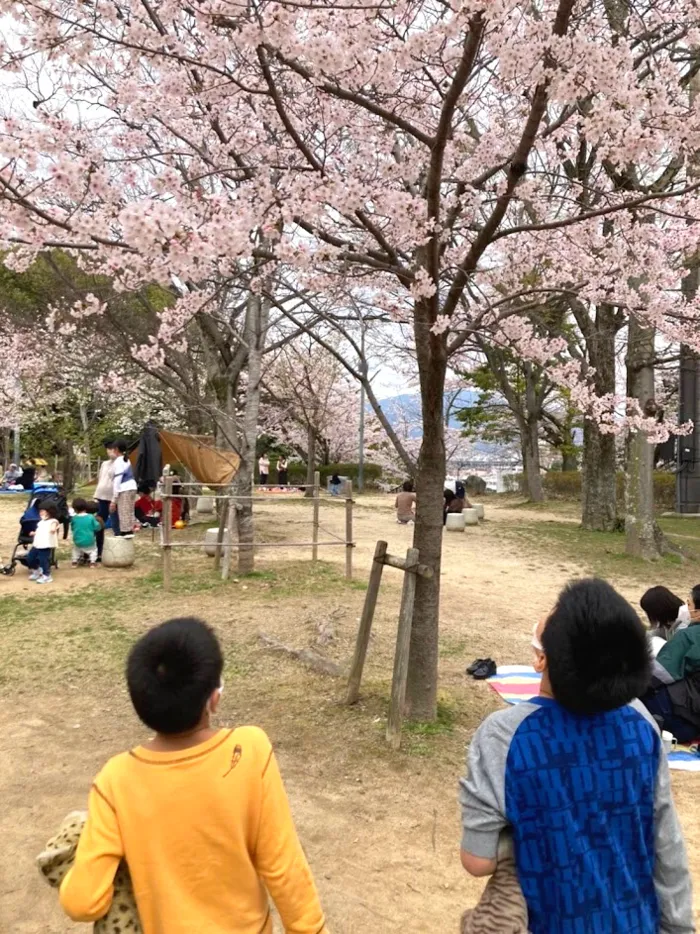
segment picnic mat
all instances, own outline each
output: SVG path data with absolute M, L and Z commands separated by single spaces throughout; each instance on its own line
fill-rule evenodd
M 508 704 L 515 704 L 526 701 L 539 693 L 540 676 L 531 666 L 512 665 L 498 667 L 497 674 L 486 680 L 490 687 Z M 674 769 L 688 771 L 700 771 L 700 755 L 689 747 L 678 745 L 669 755 L 669 767 Z

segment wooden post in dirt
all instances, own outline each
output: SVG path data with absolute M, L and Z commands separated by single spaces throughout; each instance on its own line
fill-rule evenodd
M 235 508 L 235 502 L 229 502 L 227 510 L 227 520 L 224 532 L 224 546 L 221 564 L 221 579 L 225 581 L 229 578 L 230 574 L 232 555 L 232 519 Z
M 313 510 L 312 547 L 312 560 L 315 564 L 318 559 L 318 545 L 320 502 L 320 472 L 316 471 L 314 474 L 313 499 Z
M 172 496 L 174 478 L 168 475 L 165 479 L 165 490 L 163 498 L 163 510 L 161 518 L 162 526 L 162 549 L 163 571 L 163 590 L 169 593 L 172 583 Z
M 215 554 L 214 559 L 214 568 L 217 572 L 221 567 L 222 548 L 225 529 L 228 528 L 230 507 L 229 501 L 225 500 L 222 507 L 219 521 Z
M 352 481 L 348 481 L 346 485 L 345 515 L 346 565 L 346 580 L 351 581 L 353 571 L 352 567 L 353 559 L 353 488 Z
M 387 740 L 393 749 L 399 749 L 401 740 L 401 729 L 404 713 L 410 643 L 417 575 L 416 570 L 419 563 L 419 551 L 411 547 L 407 552 L 401 604 L 392 683 L 392 689 L 386 733 Z
M 359 629 L 349 677 L 346 698 L 346 704 L 354 704 L 358 699 L 361 680 L 367 652 L 372 624 L 379 592 L 388 544 L 384 541 L 378 541 L 376 545 Z

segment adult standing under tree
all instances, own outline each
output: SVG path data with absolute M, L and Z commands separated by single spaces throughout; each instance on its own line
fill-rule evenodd
M 110 505 L 113 499 L 114 483 L 114 462 L 117 455 L 117 450 L 114 443 L 111 439 L 105 439 L 104 445 L 108 459 L 102 462 L 99 469 L 98 480 L 94 495 L 98 510 L 98 515 L 105 525 L 110 517 Z M 96 534 L 98 553 L 98 561 L 101 561 L 105 532 L 102 530 Z M 114 534 L 119 535 L 118 515 L 115 510 L 111 518 L 111 523 Z
M 268 483 L 270 464 L 267 454 L 263 454 L 259 459 L 258 465 L 259 469 L 259 481 L 261 485 L 265 485 Z
M 280 457 L 277 464 L 278 478 L 278 483 L 280 486 L 284 486 L 288 485 L 288 461 L 286 457 Z
M 135 522 L 135 505 L 137 485 L 128 455 L 126 441 L 115 441 L 116 455 L 114 462 L 114 477 L 112 501 L 110 505 L 110 514 L 118 516 L 119 526 L 119 531 L 114 533 L 126 537 L 133 537 Z

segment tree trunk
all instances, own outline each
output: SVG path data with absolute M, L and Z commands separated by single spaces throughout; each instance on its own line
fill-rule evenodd
M 582 527 L 587 530 L 614 531 L 617 524 L 616 462 L 615 435 L 602 433 L 597 423 L 587 418 L 584 423 L 582 473 Z M 596 391 L 601 396 L 615 393 L 615 338 L 618 328 L 614 306 L 600 305 L 597 310 L 595 323 L 586 337 L 589 362 L 594 371 L 594 383 Z
M 577 454 L 567 446 L 562 451 L 562 472 L 575 472 L 578 468 Z M 569 443 L 573 446 L 573 440 Z
M 314 494 L 313 488 L 314 484 L 316 453 L 316 434 L 315 429 L 311 424 L 307 424 L 307 462 L 306 485 L 305 495 L 312 498 Z
M 72 439 L 67 439 L 64 444 L 63 449 L 62 464 L 63 486 L 66 495 L 70 494 L 74 487 L 74 449 Z
M 651 560 L 661 557 L 657 541 L 654 505 L 653 472 L 655 446 L 649 442 L 646 431 L 631 429 L 628 441 L 625 492 L 625 529 L 627 554 Z M 636 399 L 643 414 L 648 417 L 656 415 L 654 380 L 654 329 L 642 328 L 634 317 L 630 317 L 627 358 L 628 382 L 628 397 Z
M 250 497 L 252 489 L 259 415 L 263 351 L 267 333 L 270 306 L 268 299 L 251 293 L 248 298 L 244 334 L 244 340 L 248 350 L 248 376 L 244 409 L 239 439 L 240 469 L 234 481 L 234 488 L 240 496 Z M 253 505 L 250 499 L 237 500 L 235 513 L 238 542 L 238 572 L 242 574 L 252 572 L 254 568 L 254 528 Z
M 544 502 L 544 495 L 541 472 L 539 445 L 539 426 L 537 420 L 531 417 L 521 427 L 523 441 L 522 445 L 524 460 L 525 488 L 530 502 Z
M 419 550 L 421 563 L 429 565 L 434 571 L 432 578 L 418 577 L 417 581 L 410 649 L 408 679 L 406 695 L 407 715 L 416 720 L 427 721 L 435 719 L 437 712 L 437 690 L 440 578 L 443 529 L 443 494 L 446 465 L 443 408 L 447 353 L 445 336 L 431 333 L 430 302 L 417 301 L 415 312 L 415 333 L 421 392 L 423 436 L 417 465 L 416 480 L 417 499 L 413 546 Z

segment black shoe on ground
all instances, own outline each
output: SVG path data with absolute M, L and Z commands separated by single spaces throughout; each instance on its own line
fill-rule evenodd
M 473 674 L 474 679 L 479 680 L 484 680 L 491 677 L 497 673 L 497 664 L 491 659 L 485 659 L 482 663 L 475 671 Z
M 478 658 L 471 663 L 466 669 L 466 673 L 469 675 L 473 675 L 477 668 L 484 663 L 485 659 L 481 658 Z

